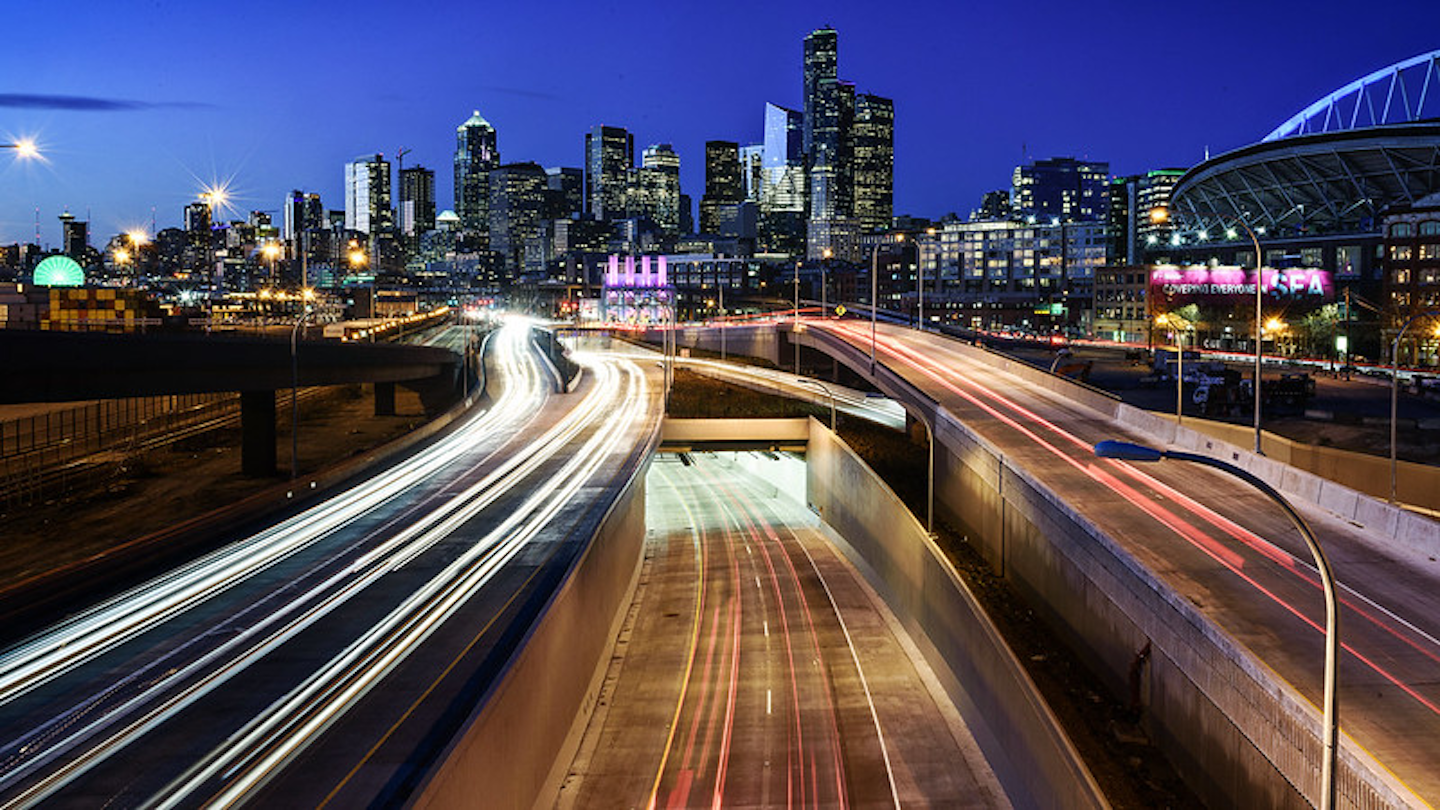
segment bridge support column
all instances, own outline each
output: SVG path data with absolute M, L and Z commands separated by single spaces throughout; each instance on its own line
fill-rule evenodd
M 271 390 L 241 391 L 241 431 L 242 473 L 251 476 L 273 476 L 276 470 L 276 415 L 275 392 Z
M 375 382 L 374 387 L 374 416 L 393 416 L 396 412 L 395 382 Z

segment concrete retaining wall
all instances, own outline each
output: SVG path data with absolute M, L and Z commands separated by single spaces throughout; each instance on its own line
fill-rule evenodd
M 808 499 L 825 521 L 844 539 L 839 544 L 890 606 L 926 658 L 981 747 L 1015 807 L 1083 808 L 1108 806 L 1097 785 L 1025 672 L 975 599 L 921 525 L 892 491 L 848 448 L 818 422 L 811 419 L 808 461 Z
M 602 527 L 520 647 L 499 682 L 425 780 L 410 806 L 421 808 L 483 807 L 490 808 L 531 808 L 541 797 L 555 795 L 596 705 L 605 670 L 640 572 L 645 531 L 645 476 L 648 463 L 641 466 L 603 521 Z

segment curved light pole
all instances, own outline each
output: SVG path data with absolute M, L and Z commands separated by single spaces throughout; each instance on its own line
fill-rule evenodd
M 797 382 L 819 386 L 822 391 L 829 397 L 831 414 L 830 428 L 833 433 L 836 429 L 836 413 L 837 409 L 835 396 L 832 390 L 822 382 L 813 378 L 803 377 L 797 377 Z
M 876 243 L 872 251 L 871 281 L 872 285 L 870 302 L 871 320 L 870 373 L 874 376 L 876 363 L 877 325 L 878 301 L 878 251 L 887 242 L 882 237 Z M 904 234 L 896 234 L 896 243 L 904 242 Z
M 1221 215 L 1216 215 L 1222 220 L 1242 229 L 1250 239 L 1255 250 L 1256 279 L 1255 290 L 1255 322 L 1254 383 L 1253 388 L 1254 410 L 1253 418 L 1254 434 L 1254 452 L 1258 455 L 1263 455 L 1261 421 L 1261 393 L 1263 326 L 1262 304 L 1263 300 L 1263 258 L 1259 241 L 1255 231 L 1240 218 Z M 1168 208 L 1162 206 L 1151 209 L 1150 218 L 1153 223 L 1163 223 L 1171 220 Z M 1226 232 L 1227 238 L 1235 238 L 1236 234 L 1234 227 L 1227 227 Z M 1202 230 L 1201 238 L 1207 238 Z
M 308 305 L 302 305 L 302 313 L 292 328 L 290 348 L 292 371 L 292 440 L 290 474 L 292 481 L 298 476 L 298 363 L 297 340 L 298 333 L 302 326 L 311 314 Z
M 1167 313 L 1157 316 L 1155 320 L 1157 324 L 1170 326 L 1176 333 L 1177 357 L 1177 403 L 1176 408 L 1177 426 L 1181 425 L 1183 418 L 1183 328 L 1179 324 L 1184 323 L 1184 319 L 1178 317 L 1171 313 Z
M 1389 502 L 1393 504 L 1397 502 L 1397 426 L 1398 404 L 1398 346 L 1404 334 L 1415 321 L 1422 318 L 1433 318 L 1440 317 L 1440 311 L 1433 310 L 1411 316 L 1402 326 L 1392 343 L 1391 364 L 1392 388 L 1390 419 L 1390 473 L 1391 477 Z
M 799 311 L 799 297 L 801 260 L 797 260 L 795 269 L 794 284 L 794 307 L 792 321 L 792 339 L 794 343 L 795 367 L 795 374 L 800 376 Z
M 924 317 L 924 267 L 923 246 L 918 235 L 915 241 L 917 252 L 917 329 L 923 332 L 926 328 Z M 937 233 L 933 227 L 926 229 L 925 234 L 932 237 Z M 938 249 L 937 251 L 937 267 L 938 263 Z
M 1303 518 L 1285 498 L 1267 483 L 1241 467 L 1207 456 L 1177 451 L 1162 450 L 1108 439 L 1093 446 L 1096 457 L 1138 462 L 1153 462 L 1167 459 L 1192 462 L 1217 469 L 1235 476 L 1259 490 L 1277 504 L 1302 536 L 1315 562 L 1323 586 L 1326 608 L 1326 641 L 1324 671 L 1323 739 L 1324 751 L 1320 804 L 1321 810 L 1332 810 L 1335 803 L 1335 777 L 1338 740 L 1338 659 L 1340 647 L 1338 621 L 1338 597 L 1336 581 L 1326 555 Z

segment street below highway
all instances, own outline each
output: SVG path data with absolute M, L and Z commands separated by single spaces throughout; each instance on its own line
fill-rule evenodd
M 935 701 L 903 644 L 892 616 L 826 540 L 814 515 L 803 506 L 803 463 L 792 458 L 772 461 L 755 454 L 702 454 L 683 466 L 676 455 L 658 455 L 649 477 L 647 510 L 649 533 L 642 583 L 622 634 L 601 703 L 557 801 L 560 807 L 993 807 L 1007 804 L 996 780 L 953 708 Z
M 407 797 L 505 663 L 636 465 L 641 464 L 659 417 L 659 395 L 647 372 L 629 361 L 576 353 L 586 372 L 576 393 L 555 397 L 529 343 L 529 325 L 518 321 L 505 326 L 492 342 L 491 402 L 421 451 L 287 520 L 89 610 L 0 654 L 0 806 L 186 806 L 246 803 L 266 807 L 387 805 Z
M 977 359 L 973 349 L 946 338 L 882 324 L 878 327 L 877 358 L 1082 513 L 1317 706 L 1321 700 L 1324 612 L 1319 578 L 1299 535 L 1271 501 L 1244 483 L 1210 470 L 1176 462 L 1142 465 L 1094 458 L 1093 444 L 1110 438 L 1153 444 L 1156 440 L 1126 430 L 1079 404 L 1038 388 Z M 1440 609 L 1440 563 L 1373 529 L 1366 530 L 1319 509 L 1297 504 L 1320 538 L 1342 584 L 1340 694 L 1342 732 L 1431 804 L 1440 803 Z M 867 353 L 871 347 L 870 325 L 852 321 L 812 321 L 808 328 L 827 330 Z

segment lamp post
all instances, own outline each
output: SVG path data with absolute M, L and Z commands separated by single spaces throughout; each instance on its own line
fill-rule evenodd
M 818 386 L 829 398 L 831 415 L 830 428 L 833 433 L 836 428 L 836 413 L 837 409 L 835 396 L 833 392 L 829 387 L 819 380 L 806 377 L 797 377 L 797 382 L 807 384 Z
M 1224 221 L 1232 223 L 1244 231 L 1250 239 L 1255 250 L 1256 281 L 1255 286 L 1255 319 L 1254 332 L 1255 338 L 1253 395 L 1254 399 L 1253 419 L 1254 439 L 1254 452 L 1258 455 L 1263 455 L 1261 423 L 1261 392 L 1263 325 L 1262 303 L 1263 299 L 1263 258 L 1258 238 L 1255 232 L 1242 219 L 1231 217 L 1223 217 Z M 1151 221 L 1158 224 L 1169 221 L 1170 217 L 1169 210 L 1164 207 L 1156 207 L 1149 212 Z M 1233 227 L 1226 229 L 1226 238 L 1235 238 L 1236 232 Z
M 302 313 L 292 328 L 290 344 L 290 350 L 292 365 L 292 400 L 291 404 L 292 418 L 292 440 L 290 474 L 292 481 L 298 476 L 298 363 L 297 340 L 299 330 L 311 314 L 308 305 L 302 305 Z
M 922 331 L 926 328 L 924 317 L 924 270 L 923 247 L 918 235 L 915 241 L 917 252 L 917 328 Z M 936 234 L 934 227 L 926 229 L 925 234 L 932 237 Z
M 1270 485 L 1244 469 L 1228 462 L 1206 456 L 1178 451 L 1162 450 L 1108 439 L 1095 445 L 1094 454 L 1098 457 L 1137 462 L 1152 462 L 1168 459 L 1191 462 L 1221 470 L 1242 480 L 1259 490 L 1277 504 L 1302 536 L 1315 562 L 1323 586 L 1326 608 L 1326 641 L 1324 671 L 1323 730 L 1324 755 L 1320 802 L 1320 810 L 1332 810 L 1335 802 L 1335 776 L 1339 728 L 1337 691 L 1339 643 L 1337 587 L 1330 564 L 1312 531 L 1294 507 Z
M 41 157 L 37 146 L 33 140 L 27 139 L 21 139 L 11 143 L 0 143 L 0 148 L 15 150 L 17 157 L 24 159 L 33 159 Z
M 1428 317 L 1432 318 L 1440 317 L 1440 311 L 1428 311 L 1411 316 L 1401 327 L 1392 344 L 1391 363 L 1392 381 L 1390 421 L 1390 465 L 1391 481 L 1389 502 L 1393 504 L 1397 502 L 1397 426 L 1398 404 L 1398 346 L 1404 334 L 1416 320 Z
M 821 317 L 824 318 L 828 317 L 828 282 L 826 277 L 826 273 L 828 262 L 833 256 L 833 250 L 827 246 L 822 252 L 821 274 L 822 278 L 821 290 L 822 294 L 822 304 Z
M 871 279 L 871 295 L 870 300 L 871 320 L 870 373 L 874 376 L 876 363 L 878 295 L 878 252 L 885 243 L 884 238 L 877 240 L 872 252 Z M 896 242 L 903 242 L 904 235 L 896 235 Z
M 281 252 L 279 245 L 272 241 L 267 243 L 262 247 L 262 252 L 269 262 L 270 268 L 270 283 L 272 287 L 277 287 L 276 268 L 276 261 Z
M 1166 325 L 1175 330 L 1176 336 L 1177 358 L 1177 402 L 1176 406 L 1177 426 L 1181 424 L 1183 417 L 1183 328 L 1184 320 L 1175 316 L 1174 313 L 1167 313 L 1156 316 L 1155 323 L 1159 325 Z

